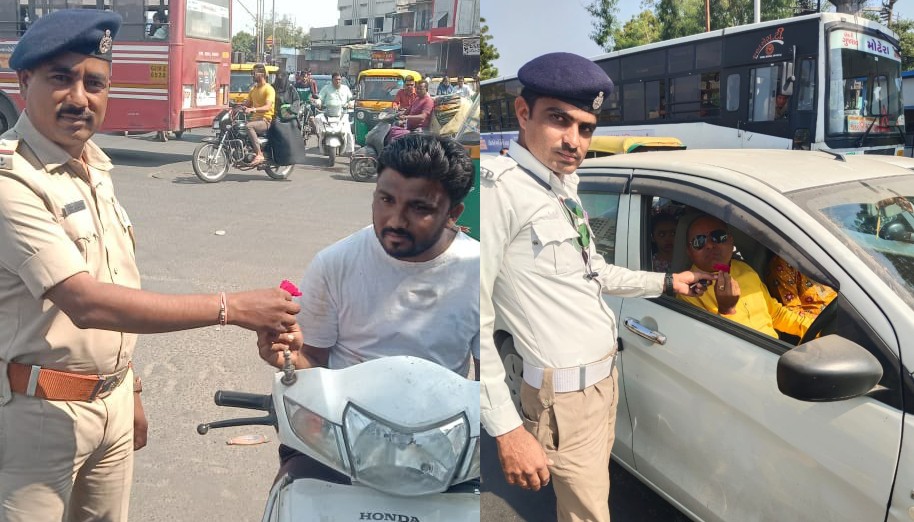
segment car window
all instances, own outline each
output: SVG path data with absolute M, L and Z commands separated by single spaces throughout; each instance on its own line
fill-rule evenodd
M 734 243 L 733 259 L 746 263 L 758 276 L 762 286 L 754 290 L 765 292 L 776 305 L 769 313 L 787 314 L 812 323 L 810 327 L 820 336 L 834 334 L 849 340 L 865 348 L 877 357 L 883 365 L 882 390 L 877 390 L 877 399 L 897 408 L 901 409 L 900 392 L 901 386 L 898 362 L 889 348 L 872 329 L 850 300 L 830 284 L 801 272 L 796 265 L 809 266 L 813 260 L 802 258 L 803 252 L 777 252 L 766 245 L 778 245 L 782 241 L 770 239 L 780 234 L 771 228 L 750 234 L 732 224 L 727 224 Z M 688 226 L 696 215 L 709 214 L 722 218 L 718 209 L 699 203 L 696 208 L 659 194 L 642 196 L 640 213 L 642 222 L 641 253 L 641 269 L 658 271 L 657 258 L 665 239 L 653 235 L 654 228 L 664 229 L 659 223 L 669 216 L 675 223 L 675 252 L 671 261 L 674 265 L 686 250 L 689 239 Z M 704 316 L 694 314 L 695 310 L 688 310 L 701 323 L 710 324 L 735 333 L 745 340 L 753 341 L 761 348 L 781 354 L 794 347 L 802 340 L 798 332 L 791 333 L 778 330 L 778 322 L 774 321 L 777 337 L 762 336 L 752 327 L 703 310 L 699 310 Z M 674 308 L 683 310 L 682 305 L 694 306 L 675 298 L 664 296 L 658 299 L 664 300 Z M 671 266 L 673 272 L 688 269 L 689 260 L 679 259 L 680 266 Z M 741 303 L 751 300 L 748 292 L 739 298 Z M 823 314 L 826 306 L 833 301 L 832 309 Z M 818 324 L 814 321 L 821 313 L 824 319 Z M 781 312 L 782 307 L 790 312 Z
M 579 195 L 582 203 L 588 214 L 590 226 L 593 232 L 593 238 L 597 252 L 609 263 L 613 263 L 615 256 L 616 234 L 620 194 L 612 194 L 590 191 L 580 191 Z

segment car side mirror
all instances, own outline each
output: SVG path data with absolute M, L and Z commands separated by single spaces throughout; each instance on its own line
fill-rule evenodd
M 874 355 L 856 343 L 836 335 L 828 335 L 803 344 L 783 354 L 779 359 L 777 365 L 777 382 L 779 390 L 785 395 L 802 401 L 813 402 L 831 402 L 844 400 L 863 395 L 871 391 L 882 378 L 882 366 Z

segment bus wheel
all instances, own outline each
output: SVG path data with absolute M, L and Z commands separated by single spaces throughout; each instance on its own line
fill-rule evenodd
M 201 180 L 208 183 L 214 183 L 222 180 L 229 170 L 228 151 L 224 148 L 220 151 L 218 145 L 213 143 L 203 143 L 196 148 L 193 154 L 192 161 L 192 165 L 195 175 Z

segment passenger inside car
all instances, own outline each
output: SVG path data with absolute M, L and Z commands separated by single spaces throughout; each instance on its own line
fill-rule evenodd
M 803 274 L 780 256 L 774 256 L 769 264 L 766 279 L 770 293 L 786 307 L 802 315 L 818 316 L 821 312 L 838 294 L 831 287 L 821 284 Z
M 677 218 L 671 214 L 666 212 L 661 212 L 656 214 L 652 218 L 651 233 L 652 249 L 652 270 L 656 272 L 670 272 L 672 259 L 677 222 Z
M 802 337 L 814 320 L 814 316 L 800 314 L 786 307 L 772 297 L 756 271 L 748 263 L 733 259 L 734 248 L 733 235 L 725 222 L 709 215 L 700 215 L 690 222 L 685 238 L 677 238 L 676 243 L 682 245 L 694 268 L 724 275 L 714 286 L 714 291 L 709 291 L 700 297 L 678 297 L 684 301 L 773 337 L 778 337 L 778 331 Z

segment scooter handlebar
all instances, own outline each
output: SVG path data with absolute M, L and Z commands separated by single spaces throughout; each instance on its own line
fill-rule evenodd
M 214 399 L 215 404 L 220 406 L 249 409 L 264 411 L 271 411 L 273 406 L 271 395 L 255 394 L 250 393 L 218 390 L 215 394 Z

